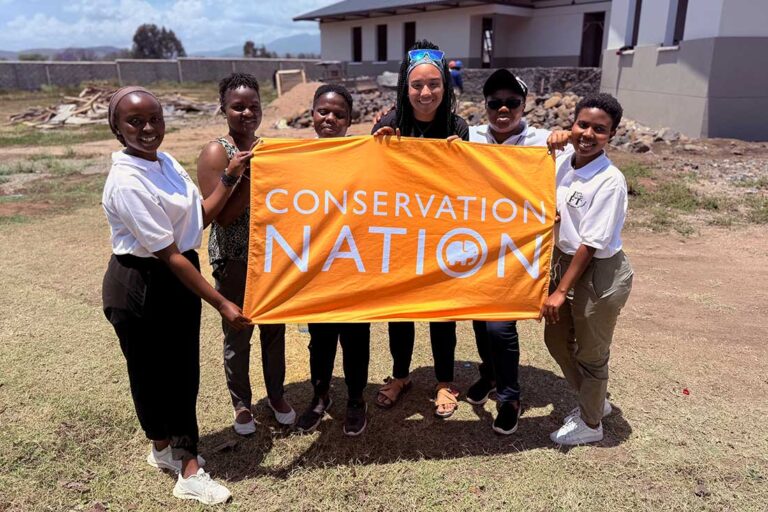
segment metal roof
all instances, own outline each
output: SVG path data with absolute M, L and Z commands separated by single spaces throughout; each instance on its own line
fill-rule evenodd
M 512 5 L 526 7 L 533 7 L 536 0 L 499 0 L 495 1 L 473 0 L 374 0 L 344 0 L 326 7 L 309 12 L 293 18 L 294 21 L 313 20 L 319 21 L 324 20 L 334 21 L 357 17 L 369 17 L 373 15 L 393 15 L 416 11 L 425 11 L 431 8 L 448 8 L 486 4 Z

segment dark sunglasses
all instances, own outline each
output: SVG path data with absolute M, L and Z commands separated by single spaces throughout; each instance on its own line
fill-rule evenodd
M 504 106 L 506 106 L 509 110 L 513 110 L 517 108 L 522 104 L 522 100 L 518 98 L 509 98 L 505 100 L 497 99 L 492 99 L 487 101 L 486 104 L 488 108 L 494 110 L 498 110 Z

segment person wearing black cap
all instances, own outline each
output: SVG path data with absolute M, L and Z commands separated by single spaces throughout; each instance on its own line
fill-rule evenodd
M 518 380 L 519 352 L 518 334 L 515 321 L 490 322 L 474 321 L 473 326 L 480 360 L 480 377 L 467 391 L 467 401 L 476 405 L 485 404 L 492 392 L 496 392 L 498 414 L 493 424 L 493 431 L 507 435 L 516 432 L 520 410 L 520 388 Z M 483 87 L 488 124 L 470 128 L 470 142 L 527 146 L 546 146 L 550 131 L 530 127 L 522 116 L 528 91 L 527 85 L 507 69 L 499 69 L 490 75 Z
M 470 127 L 470 142 L 530 146 L 547 146 L 548 130 L 534 128 L 529 126 L 523 116 L 528 91 L 528 87 L 522 80 L 506 69 L 502 68 L 491 74 L 484 84 L 483 93 L 485 100 L 486 113 L 489 121 L 487 125 Z

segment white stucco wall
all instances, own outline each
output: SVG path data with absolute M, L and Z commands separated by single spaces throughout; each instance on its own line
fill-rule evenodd
M 611 6 L 610 15 L 606 21 L 607 41 L 606 48 L 611 49 L 617 49 L 629 44 L 629 35 L 633 27 L 632 18 L 634 11 L 634 0 L 613 0 Z
M 702 39 L 716 37 L 719 35 L 721 23 L 721 17 L 723 13 L 723 6 L 724 0 L 689 0 L 683 39 L 688 40 Z
M 592 4 L 567 6 L 544 9 L 531 9 L 508 6 L 487 5 L 395 16 L 377 17 L 368 19 L 325 23 L 320 25 L 321 33 L 322 57 L 327 60 L 352 60 L 351 27 L 362 26 L 363 52 L 363 61 L 374 61 L 376 56 L 376 25 L 388 24 L 388 60 L 399 60 L 403 54 L 403 26 L 405 22 L 416 21 L 416 39 L 426 38 L 438 44 L 450 58 L 479 57 L 479 20 L 484 16 L 493 16 L 496 24 L 495 31 L 496 42 L 495 55 L 499 57 L 525 57 L 578 56 L 580 52 L 582 25 L 584 13 L 606 11 L 606 41 L 610 16 L 611 1 Z
M 768 1 L 764 0 L 720 0 L 724 2 L 719 35 L 723 37 L 763 37 L 768 36 Z M 689 5 L 689 13 L 691 8 Z
M 638 46 L 654 46 L 662 44 L 665 40 L 671 5 L 674 0 L 643 0 L 638 37 Z

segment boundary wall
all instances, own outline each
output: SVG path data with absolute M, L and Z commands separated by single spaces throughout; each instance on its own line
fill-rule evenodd
M 147 84 L 159 81 L 184 82 L 203 82 L 216 81 L 233 72 L 246 72 L 254 75 L 261 81 L 272 80 L 274 73 L 282 69 L 301 69 L 305 71 L 308 80 L 317 80 L 323 75 L 323 67 L 316 65 L 320 60 L 300 59 L 286 59 L 232 58 L 228 59 L 206 58 L 180 58 L 176 60 L 118 60 L 111 62 L 54 62 L 0 61 L 0 89 L 37 90 L 44 86 L 76 86 L 84 82 L 97 80 L 115 82 L 121 85 Z

